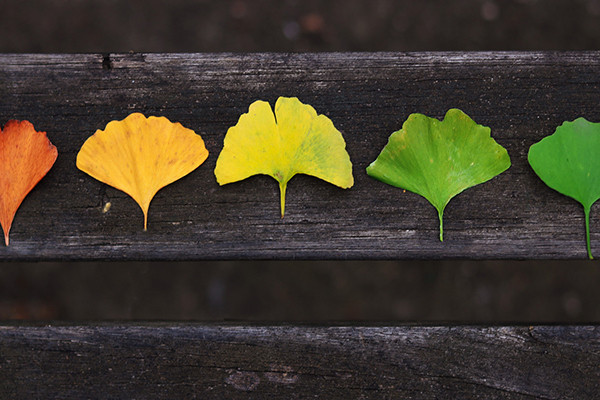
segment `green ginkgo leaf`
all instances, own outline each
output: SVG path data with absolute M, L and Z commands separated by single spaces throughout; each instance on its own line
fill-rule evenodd
M 343 188 L 349 188 L 353 185 L 352 166 L 342 134 L 335 128 L 331 120 L 323 115 L 318 115 L 313 107 L 302 103 L 296 98 L 281 97 L 276 101 L 274 113 L 267 101 L 256 101 L 250 105 L 249 112 L 241 116 L 237 124 L 229 129 L 224 140 L 224 147 L 218 158 L 214 173 L 220 185 L 236 182 L 257 174 L 270 175 L 279 182 L 280 194 L 281 216 L 285 214 L 285 194 L 288 181 L 296 174 L 311 175 Z
M 528 160 L 535 173 L 551 188 L 580 202 L 584 209 L 588 257 L 592 260 L 589 226 L 589 215 L 591 207 L 600 197 L 600 123 L 592 123 L 583 118 L 579 118 L 572 122 L 565 122 L 557 128 L 554 134 L 546 137 L 529 148 Z
M 511 164 L 507 151 L 490 137 L 490 128 L 477 124 L 461 110 L 451 108 L 442 121 L 419 114 L 411 114 L 405 122 L 401 130 L 393 133 L 390 137 L 388 143 L 377 158 L 367 169 L 368 175 L 385 183 L 419 194 L 427 199 L 438 211 L 440 230 L 440 240 L 443 241 L 443 213 L 446 206 L 452 198 L 466 189 L 489 180 L 509 168 Z

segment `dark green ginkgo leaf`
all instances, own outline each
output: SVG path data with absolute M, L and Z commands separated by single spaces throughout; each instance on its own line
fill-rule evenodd
M 600 197 L 600 123 L 592 123 L 583 118 L 579 118 L 572 122 L 565 122 L 557 128 L 554 134 L 546 137 L 529 148 L 528 160 L 535 173 L 551 188 L 580 202 L 584 209 L 588 257 L 592 260 L 589 226 L 589 215 L 591 207 Z
M 405 122 L 401 130 L 393 133 L 379 156 L 367 169 L 368 175 L 385 183 L 417 193 L 428 199 L 438 212 L 440 227 L 440 240 L 443 241 L 443 212 L 450 199 L 468 188 L 487 181 L 509 168 L 511 164 L 507 151 L 490 137 L 490 128 L 476 124 L 473 120 L 460 110 L 450 109 L 442 121 L 419 114 L 411 114 Z

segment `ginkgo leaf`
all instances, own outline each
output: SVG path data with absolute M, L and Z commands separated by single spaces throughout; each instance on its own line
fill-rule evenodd
M 583 118 L 579 118 L 572 122 L 565 122 L 556 129 L 555 133 L 543 139 L 529 148 L 528 160 L 535 173 L 551 188 L 580 202 L 584 209 L 588 258 L 593 259 L 590 244 L 589 217 L 591 207 L 600 197 L 600 123 L 592 123 Z
M 9 234 L 15 214 L 25 197 L 47 173 L 53 165 L 58 155 L 57 149 L 48 139 L 45 132 L 36 132 L 32 124 L 26 121 L 9 120 L 0 134 L 0 220 L 4 233 L 6 246 L 9 246 Z
M 477 124 L 459 109 L 450 109 L 442 121 L 419 114 L 411 114 L 405 122 L 401 130 L 393 133 L 390 137 L 388 143 L 377 158 L 367 169 L 368 175 L 385 183 L 419 194 L 427 199 L 438 211 L 440 230 L 440 240 L 443 241 L 443 213 L 446 206 L 452 198 L 468 188 L 487 181 L 509 168 L 511 164 L 507 151 L 490 137 L 490 128 Z
M 164 117 L 146 117 L 139 113 L 133 113 L 123 120 L 109 122 L 104 131 L 99 130 L 85 142 L 77 156 L 77 167 L 93 177 L 130 195 L 140 206 L 144 215 L 144 230 L 146 230 L 148 210 L 151 200 L 160 189 L 190 173 L 203 163 L 209 155 L 201 136 L 178 123 L 173 123 Z
M 312 106 L 303 104 L 296 98 L 279 97 L 275 105 L 275 114 L 267 101 L 257 101 L 251 104 L 248 113 L 241 115 L 237 124 L 229 129 L 224 140 L 224 146 L 216 163 L 215 176 L 220 185 L 240 181 L 257 174 L 269 175 L 279 182 L 280 191 L 281 217 L 285 212 L 285 194 L 288 181 L 296 174 L 311 175 L 343 188 L 348 188 L 353 185 L 352 166 L 349 156 L 345 149 L 345 141 L 330 119 L 323 115 L 318 115 Z

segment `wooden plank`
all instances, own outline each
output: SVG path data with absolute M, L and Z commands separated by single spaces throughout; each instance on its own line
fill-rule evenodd
M 310 54 L 164 54 L 0 55 L 0 115 L 3 119 L 29 119 L 57 145 L 60 154 L 56 165 L 26 199 L 17 215 L 11 232 L 11 247 L 0 246 L 0 260 L 95 260 L 293 259 L 538 258 L 585 258 L 584 223 L 581 205 L 543 185 L 528 166 L 526 156 L 529 146 L 549 134 L 564 121 L 582 116 L 593 121 L 599 121 L 600 85 L 600 52 L 569 52 L 489 53 L 332 53 Z M 294 176 L 288 187 L 286 217 L 279 218 L 278 187 L 272 178 L 260 176 L 219 188 L 212 173 L 226 132 L 255 99 L 274 101 L 280 96 L 296 96 L 330 118 L 343 134 L 354 166 L 355 186 L 346 191 L 309 176 Z M 492 136 L 509 151 L 513 165 L 507 172 L 454 198 L 445 210 L 445 242 L 439 243 L 437 214 L 425 199 L 370 179 L 364 171 L 410 113 L 419 112 L 439 119 L 453 106 L 462 109 L 477 122 L 492 127 Z M 210 153 L 209 159 L 194 173 L 160 191 L 150 207 L 148 232 L 143 232 L 141 210 L 127 195 L 101 184 L 75 168 L 76 153 L 87 138 L 111 120 L 120 119 L 135 111 L 168 117 L 203 135 Z M 600 231 L 594 207 L 592 211 L 592 246 L 597 252 L 600 246 Z M 103 205 L 110 200 L 112 208 L 103 214 Z
M 348 399 L 352 398 L 461 399 L 589 399 L 597 397 L 600 386 L 600 328 L 596 326 L 396 326 L 392 327 L 344 326 L 258 326 L 181 324 L 177 325 L 125 325 L 106 324 L 93 326 L 0 326 L 0 391 L 4 398 L 125 398 L 148 399 L 175 398 L 229 399 L 244 398 L 305 398 Z

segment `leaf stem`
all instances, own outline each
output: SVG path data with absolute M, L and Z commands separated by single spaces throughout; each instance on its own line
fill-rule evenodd
M 590 260 L 593 259 L 592 252 L 591 253 L 590 235 L 589 222 L 590 206 L 584 206 L 585 221 L 586 231 L 586 239 L 588 256 Z
M 438 210 L 439 222 L 439 229 L 440 241 L 443 242 L 443 210 Z
M 281 218 L 285 217 L 284 216 L 285 210 L 285 198 L 287 182 L 279 182 L 280 194 L 281 214 Z

